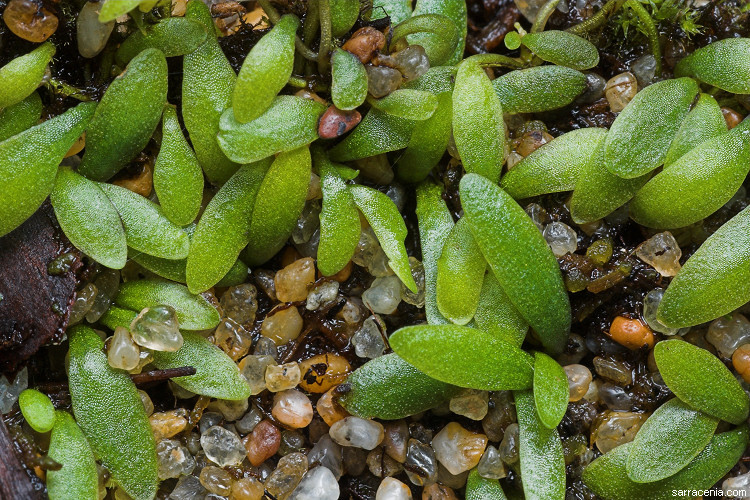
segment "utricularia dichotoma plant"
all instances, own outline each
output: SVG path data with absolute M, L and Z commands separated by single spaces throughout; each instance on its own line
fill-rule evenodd
M 252 390 L 232 359 L 197 332 L 216 328 L 221 316 L 200 292 L 244 282 L 249 268 L 265 264 L 292 239 L 300 252 L 316 259 L 321 276 L 333 276 L 349 264 L 368 225 L 406 291 L 419 292 L 405 246 L 407 229 L 397 201 L 372 185 L 389 183 L 388 152 L 401 182 L 415 185 L 427 324 L 404 327 L 389 337 L 392 353 L 374 359 L 352 373 L 339 402 L 350 414 L 365 418 L 398 419 L 444 404 L 462 388 L 513 391 L 519 428 L 519 470 L 526 499 L 563 499 L 566 485 L 564 450 L 557 430 L 570 398 L 565 372 L 553 358 L 564 349 L 571 329 L 571 304 L 557 261 L 537 226 L 517 201 L 551 193 L 570 192 L 569 211 L 576 224 L 593 223 L 629 204 L 629 217 L 645 227 L 661 230 L 686 227 L 715 213 L 735 195 L 750 170 L 750 119 L 729 130 L 716 97 L 750 94 L 750 38 L 714 41 L 679 61 L 673 78 L 662 79 L 658 35 L 640 2 L 611 2 L 597 16 L 564 32 L 543 29 L 558 0 L 546 3 L 529 32 L 519 29 L 505 37 L 508 48 L 519 49 L 519 57 L 484 54 L 463 58 L 468 14 L 464 1 L 418 0 L 414 12 L 388 0 L 361 12 L 359 2 L 318 0 L 303 22 L 293 14 L 280 15 L 268 1 L 259 1 L 272 28 L 251 48 L 237 75 L 220 47 L 208 7 L 201 0 L 189 0 L 183 17 L 144 15 L 139 1 L 105 0 L 98 12 L 99 23 L 123 22 L 130 34 L 112 51 L 115 77 L 97 103 L 72 92 L 85 102 L 37 125 L 43 107 L 38 90 L 56 50 L 49 41 L 0 68 L 0 236 L 12 232 L 49 198 L 63 232 L 81 252 L 106 268 L 118 270 L 131 258 L 156 277 L 121 284 L 112 304 L 87 321 L 109 330 L 130 329 L 158 369 L 193 365 L 197 373 L 173 380 L 182 389 L 221 400 L 247 400 Z M 738 461 L 747 446 L 748 397 L 727 368 L 713 354 L 678 339 L 658 343 L 654 357 L 666 385 L 677 396 L 650 415 L 632 442 L 616 447 L 587 466 L 582 479 L 590 489 L 606 499 L 661 498 L 676 489 L 708 489 Z M 83 324 L 71 327 L 68 372 L 74 420 L 37 391 L 24 392 L 19 404 L 30 425 L 40 432 L 52 431 L 49 455 L 63 466 L 46 474 L 52 500 L 98 498 L 97 457 L 123 491 L 136 500 L 154 498 L 159 480 L 154 438 L 137 391 L 126 370 L 112 368 L 97 332 Z M 545 112 L 569 105 L 587 89 L 586 71 L 599 63 L 599 50 L 584 37 L 623 5 L 644 20 L 658 80 L 633 96 L 609 128 L 583 128 L 562 134 L 502 172 L 508 158 L 507 119 L 517 114 Z M 719 228 L 689 259 L 664 293 L 656 315 L 669 328 L 689 327 L 728 314 L 750 300 L 750 211 L 748 207 Z M 154 198 L 108 182 L 152 141 L 160 145 L 153 169 Z M 466 171 L 460 182 L 460 218 L 450 211 L 432 173 L 447 151 Z M 505 498 L 498 481 L 470 473 L 466 498 Z M 183 76 L 179 108 L 168 102 L 168 59 L 180 57 Z M 147 338 L 153 322 L 165 326 L 162 339 Z M 357 22 L 366 24 L 344 43 Z M 300 232 L 299 220 L 316 220 Z M 491 80 L 487 67 L 501 75 Z

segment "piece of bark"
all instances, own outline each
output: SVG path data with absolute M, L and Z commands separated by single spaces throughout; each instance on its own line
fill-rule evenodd
M 67 325 L 70 307 L 74 299 L 77 282 L 77 273 L 82 267 L 80 252 L 75 249 L 60 229 L 51 206 L 46 201 L 40 209 L 20 226 L 0 239 L 0 373 L 13 373 L 44 344 L 61 340 Z M 48 264 L 65 253 L 73 254 L 69 271 L 56 275 L 48 274 Z
M 40 481 L 32 479 L 17 457 L 14 451 L 15 447 L 9 435 L 4 421 L 0 417 L 0 499 L 17 500 L 39 500 L 47 498 L 44 492 L 44 487 Z

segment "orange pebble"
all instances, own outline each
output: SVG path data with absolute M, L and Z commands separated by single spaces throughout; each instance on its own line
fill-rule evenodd
M 609 336 L 618 343 L 632 350 L 637 350 L 644 346 L 651 348 L 654 346 L 655 340 L 652 330 L 644 323 L 636 319 L 630 319 L 623 316 L 618 316 L 613 321 L 610 327 Z
M 328 426 L 331 426 L 335 423 L 349 416 L 349 413 L 340 406 L 332 396 L 336 388 L 335 386 L 319 398 L 316 407 L 317 412 Z
M 324 393 L 334 386 L 343 382 L 351 371 L 351 367 L 348 361 L 341 356 L 330 353 L 314 356 L 299 363 L 299 367 L 302 375 L 302 379 L 298 386 L 304 390 L 311 393 Z
M 353 267 L 353 262 L 350 260 L 342 269 L 335 274 L 330 276 L 329 278 L 340 283 L 344 282 L 350 277 Z M 322 279 L 323 274 L 318 270 L 317 277 Z
M 65 155 L 65 158 L 75 155 L 81 152 L 85 145 L 85 136 L 86 138 L 85 131 L 76 141 Z
M 750 344 L 743 344 L 736 349 L 732 356 L 732 362 L 733 366 L 738 373 L 746 382 L 750 383 Z
M 721 111 L 724 117 L 728 128 L 731 129 L 738 125 L 739 123 L 743 121 L 743 116 L 736 111 L 730 108 L 722 107 Z

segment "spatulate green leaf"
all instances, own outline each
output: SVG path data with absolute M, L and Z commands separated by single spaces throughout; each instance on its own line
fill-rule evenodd
M 466 485 L 466 500 L 506 500 L 506 497 L 500 485 L 498 480 L 493 480 L 487 479 L 479 475 L 477 469 L 473 469 L 469 474 Z
M 421 121 L 428 119 L 433 115 L 438 105 L 438 101 L 437 96 L 429 92 L 411 89 L 396 89 L 388 95 L 379 99 L 370 99 L 368 102 L 375 108 L 385 113 L 406 119 Z
M 415 14 L 411 17 L 399 23 L 393 27 L 390 46 L 406 37 L 417 35 L 432 35 L 431 39 L 423 46 L 431 66 L 443 66 L 447 60 L 453 58 L 458 45 L 460 36 L 458 27 L 448 16 L 440 14 L 426 13 L 422 14 Z
M 108 23 L 138 7 L 144 0 L 105 0 L 99 14 L 99 21 L 102 23 Z
M 720 107 L 716 101 L 711 95 L 702 93 L 694 106 L 682 122 L 671 144 L 664 162 L 666 167 L 673 163 L 683 155 L 706 140 L 713 138 L 727 131 L 727 125 Z
M 32 92 L 29 96 L 17 103 L 4 109 L 0 110 L 0 142 L 26 130 L 37 124 L 41 115 L 43 106 L 40 98 L 38 92 Z
M 750 38 L 726 38 L 712 43 L 693 52 L 681 60 L 675 68 L 675 76 L 693 76 L 706 83 L 715 86 L 732 93 L 741 94 L 750 94 Z
M 0 97 L 0 110 L 18 103 L 22 101 L 36 90 L 41 83 L 48 65 L 56 51 L 55 46 L 50 42 L 45 42 L 27 54 L 15 58 L 0 68 L 0 88 L 4 89 Z
M 533 391 L 537 414 L 542 424 L 549 429 L 555 429 L 563 418 L 567 409 L 569 396 L 568 380 L 564 370 L 556 361 L 544 353 L 536 352 L 534 356 L 534 372 Z
M 445 16 L 451 20 L 458 29 L 458 40 L 452 54 L 441 64 L 445 66 L 452 66 L 460 62 L 464 54 L 467 31 L 467 9 L 465 0 L 417 0 L 413 14 L 415 15 L 430 14 L 439 14 Z M 409 43 L 423 46 L 428 54 L 434 54 L 438 45 L 441 41 L 439 35 L 427 33 L 412 34 L 408 37 Z M 440 67 L 436 64 L 432 65 L 436 67 Z M 434 56 L 429 60 L 433 61 Z
M 597 47 L 586 39 L 565 31 L 553 30 L 547 30 L 542 32 L 525 34 L 521 39 L 521 43 L 543 60 L 558 65 L 580 70 L 592 68 L 599 63 L 599 55 Z
M 60 470 L 48 470 L 46 476 L 46 484 L 49 498 L 53 500 L 97 500 L 99 492 L 97 467 L 93 452 L 82 431 L 71 415 L 63 411 L 58 411 L 55 415 L 55 423 L 50 438 L 48 457 L 63 465 Z
M 562 66 L 546 65 L 511 71 L 491 81 L 492 85 L 502 105 L 503 112 L 510 114 L 540 112 L 551 110 L 566 106 L 586 89 L 586 75 L 576 70 Z
M 163 52 L 166 57 L 173 57 L 185 55 L 198 48 L 207 39 L 207 32 L 201 24 L 188 18 L 178 17 L 170 17 L 161 20 L 155 24 L 143 30 L 136 30 L 121 44 L 116 53 L 116 58 L 119 64 L 125 65 L 142 51 L 148 48 L 154 48 Z
M 485 275 L 480 294 L 478 306 L 474 316 L 474 320 L 478 328 L 519 347 L 522 345 L 528 331 L 529 325 L 510 300 L 496 279 L 494 273 L 490 272 Z
M 367 74 L 364 66 L 354 54 L 336 47 L 331 58 L 332 68 L 331 97 L 335 107 L 344 110 L 349 110 L 354 109 L 362 104 L 367 96 L 368 82 Z
M 35 431 L 42 433 L 49 432 L 55 424 L 55 409 L 51 401 L 48 396 L 34 389 L 26 389 L 20 393 L 18 400 L 18 405 L 26 421 Z
M 418 122 L 413 120 L 405 119 L 388 114 L 376 109 L 371 109 L 353 131 L 343 140 L 329 151 L 331 159 L 335 161 L 349 161 L 398 150 L 404 148 L 408 145 L 413 130 Z
M 437 96 L 438 106 L 430 118 L 420 122 L 415 126 L 408 143 L 406 149 L 397 161 L 397 171 L 400 178 L 408 182 L 419 182 L 426 178 L 432 168 L 436 166 L 444 154 L 450 139 L 452 128 L 452 96 L 450 92 L 443 92 Z

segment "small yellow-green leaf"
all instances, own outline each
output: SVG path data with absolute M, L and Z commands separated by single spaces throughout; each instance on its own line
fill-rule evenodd
M 389 266 L 409 290 L 416 293 L 417 287 L 412 275 L 407 253 L 404 244 L 407 234 L 407 230 L 403 219 L 397 207 L 387 195 L 369 187 L 356 185 L 349 188 L 355 203 L 371 226 L 382 248 L 389 260 Z
M 57 219 L 63 231 L 74 246 L 94 260 L 109 268 L 120 269 L 126 264 L 127 256 L 126 236 L 119 214 L 99 185 L 75 173 L 68 167 L 60 167 L 50 198 Z
M 48 65 L 56 51 L 55 46 L 50 42 L 45 42 L 27 54 L 15 58 L 0 68 L 0 88 L 3 89 L 0 95 L 0 110 L 18 103 L 22 101 L 36 90 L 41 83 Z
M 331 32 L 333 37 L 341 37 L 351 30 L 359 17 L 360 11 L 360 4 L 358 0 L 329 0 L 331 16 Z
M 503 112 L 511 114 L 539 112 L 560 108 L 569 104 L 586 89 L 586 76 L 582 73 L 573 69 L 561 66 L 545 65 L 519 70 L 510 71 L 492 81 L 493 87 L 502 105 Z
M 461 390 L 458 387 L 430 378 L 392 352 L 369 361 L 349 375 L 345 384 L 346 392 L 340 397 L 340 404 L 349 412 L 362 418 L 378 418 L 388 420 L 401 419 L 433 408 L 447 401 Z
M 521 39 L 521 43 L 543 60 L 558 65 L 580 70 L 592 68 L 599 63 L 599 55 L 597 47 L 586 39 L 565 31 L 547 30 L 542 32 L 525 34 Z
M 19 407 L 28 424 L 36 431 L 42 433 L 49 432 L 55 424 L 55 409 L 51 401 L 48 396 L 34 389 L 26 389 L 19 394 L 18 401 Z
M 660 374 L 671 391 L 680 399 L 696 409 L 720 419 L 739 425 L 747 419 L 750 406 L 750 400 L 740 384 L 724 364 L 717 357 L 706 350 L 679 339 L 673 339 L 659 342 L 654 349 L 654 356 Z
M 729 38 L 717 41 L 696 50 L 680 61 L 675 68 L 675 76 L 693 76 L 706 83 L 735 94 L 750 94 L 750 38 Z
M 569 396 L 568 381 L 564 370 L 555 360 L 543 353 L 537 351 L 534 355 L 534 371 L 533 392 L 536 409 L 539 419 L 543 425 L 549 429 L 555 429 L 563 418 L 567 409 Z
M 455 57 L 460 38 L 459 28 L 452 19 L 445 15 L 429 13 L 414 14 L 413 16 L 395 25 L 392 30 L 391 45 L 406 37 L 422 35 L 432 35 L 423 46 L 431 66 L 442 66 Z
M 102 23 L 107 23 L 114 20 L 119 17 L 126 14 L 140 5 L 145 0 L 105 0 L 101 8 L 99 15 L 99 21 Z
M 396 166 L 399 177 L 408 182 L 419 182 L 425 179 L 432 168 L 436 166 L 444 155 L 450 139 L 452 128 L 452 93 L 444 92 L 437 95 L 438 105 L 432 116 L 426 120 L 418 122 L 413 131 L 406 148 L 402 155 L 398 158 Z
M 17 103 L 4 109 L 0 110 L 0 142 L 26 130 L 37 124 L 41 115 L 43 106 L 40 98 L 38 92 L 32 92 L 29 96 Z
M 706 140 L 717 136 L 727 131 L 727 125 L 720 107 L 716 101 L 711 95 L 702 93 L 694 106 L 684 119 L 676 134 L 665 159 L 665 167 L 670 165 L 683 155 Z
M 498 480 L 487 479 L 479 475 L 477 469 L 473 469 L 469 474 L 466 485 L 466 492 L 465 496 L 466 500 L 505 500 L 507 499 L 500 485 Z
M 480 294 L 478 306 L 474 316 L 474 320 L 478 328 L 496 336 L 518 347 L 522 345 L 528 331 L 529 325 L 510 300 L 496 279 L 494 273 L 490 272 L 485 275 Z
M 356 56 L 349 52 L 336 47 L 331 59 L 332 67 L 331 98 L 334 104 L 337 108 L 344 110 L 349 110 L 354 109 L 362 104 L 367 96 L 368 84 L 368 79 L 366 71 L 363 65 Z
M 179 323 L 180 328 L 186 330 L 203 330 L 213 328 L 219 323 L 219 313 L 206 299 L 199 295 L 192 295 L 185 286 L 165 281 L 144 280 L 124 282 L 120 287 L 119 292 L 114 301 L 116 305 L 138 312 L 147 307 L 153 307 L 159 305 L 168 305 L 175 309 Z
M 648 483 L 664 479 L 677 473 L 690 463 L 709 443 L 718 425 L 718 419 L 691 408 L 685 403 L 676 398 L 662 405 L 649 417 L 637 433 L 630 450 L 626 465 L 628 477 L 635 482 Z
M 432 14 L 437 14 L 445 16 L 451 20 L 458 29 L 458 40 L 452 53 L 446 60 L 441 62 L 443 66 L 451 66 L 455 65 L 461 61 L 464 54 L 467 31 L 467 8 L 465 0 L 417 0 L 414 10 L 413 15 Z M 419 33 L 408 36 L 410 44 L 424 47 L 428 55 L 433 54 L 440 48 L 437 46 L 443 42 L 438 34 L 426 33 Z M 432 61 L 435 56 L 430 59 L 434 67 L 440 67 Z
M 370 99 L 368 102 L 375 108 L 385 113 L 406 119 L 421 121 L 426 120 L 431 117 L 437 108 L 438 104 L 438 99 L 434 94 L 424 91 L 412 89 L 397 89 L 385 97 L 378 99 Z
M 187 18 L 179 17 L 170 17 L 161 20 L 155 24 L 143 30 L 136 30 L 121 44 L 116 53 L 116 58 L 119 64 L 124 65 L 142 51 L 148 48 L 154 48 L 163 52 L 166 57 L 173 57 L 185 55 L 197 49 L 207 38 L 206 30 L 200 23 Z
M 399 356 L 425 374 L 438 380 L 458 386 L 483 390 L 498 390 L 525 389 L 531 387 L 533 375 L 533 358 L 522 350 L 509 343 L 483 331 L 468 327 L 448 324 L 449 325 L 420 325 L 401 328 L 392 335 L 389 340 L 392 348 Z
M 55 416 L 55 421 L 50 438 L 48 457 L 62 465 L 61 470 L 48 470 L 46 476 L 46 486 L 50 500 L 98 500 L 99 488 L 97 467 L 92 449 L 82 431 L 71 415 L 63 411 L 58 411 Z
M 331 159 L 335 161 L 347 161 L 374 156 L 404 148 L 408 145 L 413 129 L 418 122 L 413 120 L 405 119 L 390 115 L 376 109 L 371 109 L 364 117 L 357 127 L 343 140 L 329 151 Z
M 391 24 L 395 25 L 403 21 L 412 15 L 412 0 L 373 0 L 370 20 L 376 20 L 389 16 Z

